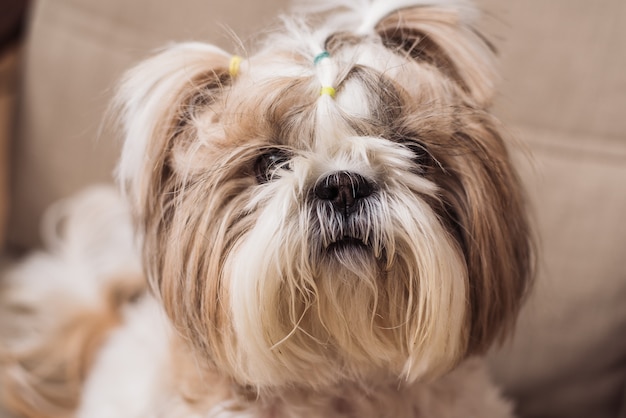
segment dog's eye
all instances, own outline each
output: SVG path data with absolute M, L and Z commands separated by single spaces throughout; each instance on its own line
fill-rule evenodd
M 412 159 L 418 167 L 420 172 L 425 173 L 435 165 L 434 159 L 425 146 L 419 142 L 407 140 L 402 142 L 402 145 L 409 149 L 413 153 L 414 157 Z
M 266 183 L 272 180 L 279 169 L 289 169 L 289 162 L 291 155 L 286 150 L 278 148 L 273 148 L 268 150 L 257 159 L 254 166 L 254 169 L 257 181 L 261 184 Z

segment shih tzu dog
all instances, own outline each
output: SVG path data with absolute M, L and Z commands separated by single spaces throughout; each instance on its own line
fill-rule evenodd
M 126 137 L 117 174 L 129 207 L 109 191 L 99 189 L 67 201 L 47 230 L 53 249 L 34 256 L 7 274 L 2 308 L 15 316 L 13 338 L 4 345 L 3 391 L 5 404 L 22 416 L 98 418 L 280 417 L 510 417 L 513 409 L 490 382 L 479 355 L 510 331 L 531 278 L 531 242 L 520 184 L 512 166 L 500 125 L 489 112 L 494 87 L 493 48 L 471 25 L 473 9 L 464 2 L 449 0 L 346 0 L 315 5 L 315 10 L 287 19 L 256 53 L 242 58 L 205 43 L 185 43 L 167 49 L 129 72 L 117 98 Z M 130 212 L 135 224 L 135 239 L 140 242 L 145 285 L 134 253 Z

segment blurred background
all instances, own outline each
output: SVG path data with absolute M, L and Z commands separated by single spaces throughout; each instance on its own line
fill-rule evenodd
M 494 376 L 508 396 L 516 400 L 520 417 L 589 418 L 626 417 L 626 145 L 626 0 L 477 0 L 483 16 L 477 25 L 499 48 L 502 82 L 494 109 L 520 143 L 512 149 L 528 191 L 540 241 L 539 276 L 536 289 L 524 309 L 515 338 L 489 355 Z M 38 223 L 45 207 L 93 183 L 110 182 L 121 143 L 110 126 L 103 129 L 104 116 L 115 86 L 123 71 L 158 48 L 171 42 L 193 40 L 212 42 L 227 50 L 246 55 L 230 33 L 236 33 L 244 46 L 253 46 L 260 30 L 275 21 L 276 13 L 287 10 L 287 0 L 182 0 L 175 2 L 163 0 L 0 0 L 0 244 L 4 249 L 0 261 L 40 246 Z

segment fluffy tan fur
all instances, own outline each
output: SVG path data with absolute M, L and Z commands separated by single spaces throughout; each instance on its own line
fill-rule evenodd
M 4 405 L 19 416 L 38 418 L 64 418 L 73 417 L 75 409 L 79 405 L 83 384 L 94 360 L 109 332 L 121 323 L 121 308 L 136 298 L 145 288 L 145 278 L 132 276 L 113 279 L 110 287 L 106 290 L 103 305 L 75 312 L 60 322 L 58 327 L 45 331 L 47 335 L 37 339 L 38 343 L 31 346 L 10 350 L 2 356 L 3 371 L 0 375 L 0 387 Z M 11 310 L 18 311 L 30 308 L 12 305 Z M 26 311 L 13 313 L 13 316 L 30 314 Z

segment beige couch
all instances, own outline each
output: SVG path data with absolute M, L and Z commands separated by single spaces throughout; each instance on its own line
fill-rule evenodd
M 496 111 L 524 144 L 516 153 L 528 188 L 541 241 L 538 284 L 524 311 L 514 340 L 491 355 L 494 374 L 509 395 L 517 400 L 522 417 L 600 418 L 617 417 L 622 406 L 626 377 L 626 69 L 626 3 L 622 0 L 481 0 L 480 5 L 487 13 L 482 25 L 501 50 L 503 81 Z M 99 129 L 114 86 L 122 71 L 155 48 L 173 40 L 208 40 L 237 53 L 227 27 L 233 29 L 248 45 L 255 30 L 269 23 L 277 10 L 285 7 L 287 0 L 188 0 L 173 2 L 141 0 L 39 0 L 33 9 L 25 52 L 16 131 L 13 136 L 11 216 L 7 236 L 12 247 L 29 248 L 37 244 L 37 221 L 43 209 L 54 200 L 94 182 L 109 181 L 120 144 L 111 131 Z

